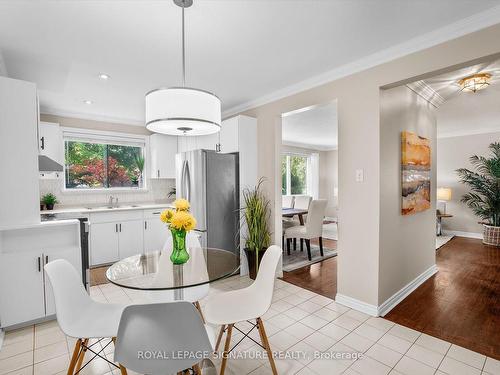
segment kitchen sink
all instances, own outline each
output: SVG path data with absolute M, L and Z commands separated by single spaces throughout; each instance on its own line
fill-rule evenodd
M 86 207 L 87 210 L 101 210 L 105 209 L 108 210 L 132 208 L 136 208 L 141 207 L 138 205 L 121 205 L 117 206 L 106 206 L 90 207 Z

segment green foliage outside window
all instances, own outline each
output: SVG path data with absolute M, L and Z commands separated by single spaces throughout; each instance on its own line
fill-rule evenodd
M 140 187 L 144 165 L 143 151 L 142 147 L 107 144 L 92 143 L 75 141 L 65 141 L 65 162 L 66 188 L 73 189 L 109 188 L 122 187 Z

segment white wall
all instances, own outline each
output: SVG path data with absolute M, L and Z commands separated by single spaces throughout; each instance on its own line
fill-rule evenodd
M 319 154 L 319 199 L 328 199 L 328 202 L 325 215 L 328 217 L 337 218 L 338 214 L 338 150 L 332 150 L 330 151 L 321 151 Z
M 379 294 L 385 296 L 393 291 L 381 290 L 379 260 L 380 238 L 380 179 L 384 178 L 380 170 L 380 87 L 405 83 L 432 76 L 446 69 L 470 65 L 473 60 L 491 61 L 492 55 L 500 53 L 500 24 L 472 33 L 348 76 L 343 76 L 330 82 L 260 106 L 244 113 L 250 116 L 256 117 L 258 122 L 258 165 L 259 175 L 268 178 L 265 188 L 271 201 L 274 213 L 281 210 L 281 187 L 278 178 L 280 170 L 281 114 L 313 105 L 329 103 L 336 99 L 338 104 L 339 140 L 339 246 L 342 250 L 338 256 L 337 296 L 345 296 L 351 299 L 350 305 L 372 313 L 379 302 Z M 278 215 L 274 215 L 274 242 L 280 245 L 281 223 Z M 356 182 L 355 169 L 364 169 L 364 182 Z M 403 289 L 405 283 L 398 286 Z
M 440 187 L 448 187 L 452 189 L 452 200 L 446 204 L 447 213 L 452 214 L 452 218 L 443 219 L 443 230 L 456 231 L 482 234 L 482 226 L 478 224 L 479 220 L 465 204 L 460 202 L 461 196 L 469 191 L 466 185 L 459 183 L 458 177 L 455 171 L 459 168 L 463 168 L 474 169 L 469 161 L 469 157 L 473 155 L 482 155 L 486 156 L 489 152 L 488 148 L 489 144 L 496 141 L 500 141 L 500 130 L 499 132 L 444 138 L 439 138 L 437 144 L 438 148 L 437 165 L 437 185 Z M 471 123 L 471 128 L 476 125 Z M 438 128 L 439 126 L 439 115 L 438 117 Z M 499 129 L 500 127 L 500 118 L 499 120 Z
M 379 304 L 381 304 L 425 271 L 435 265 L 435 207 L 436 173 L 436 110 L 432 105 L 405 86 L 381 91 L 380 135 L 380 232 L 379 277 Z M 431 208 L 425 211 L 403 216 L 401 210 L 401 131 L 410 131 L 431 140 Z

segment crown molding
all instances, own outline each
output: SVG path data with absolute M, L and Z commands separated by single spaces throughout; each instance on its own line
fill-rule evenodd
M 40 108 L 40 113 L 42 114 L 58 116 L 63 117 L 73 118 L 103 122 L 119 124 L 136 126 L 145 127 L 144 121 L 133 120 L 124 118 L 120 118 L 111 116 L 107 116 L 89 113 L 62 110 L 57 108 L 49 107 L 41 105 Z
M 410 83 L 406 85 L 408 88 L 427 101 L 437 108 L 444 104 L 445 100 L 444 98 L 431 87 L 421 80 Z
M 328 151 L 337 150 L 337 147 L 325 146 L 319 145 L 315 145 L 304 143 L 292 141 L 284 141 L 283 140 L 282 145 L 286 146 L 293 147 L 303 148 L 316 151 Z
M 439 139 L 443 139 L 457 137 L 472 136 L 476 135 L 489 134 L 496 134 L 500 132 L 500 131 L 496 131 L 492 129 L 488 128 L 480 129 L 482 128 L 466 129 L 458 130 L 443 132 L 439 132 L 439 124 L 438 126 L 438 131 L 437 138 Z M 499 129 L 500 129 L 500 125 L 499 124 Z
M 489 9 L 412 39 L 337 68 L 275 91 L 261 97 L 232 107 L 223 112 L 223 117 L 228 117 L 254 108 L 298 93 L 353 74 L 410 54 L 448 41 L 485 28 L 500 23 L 500 5 Z

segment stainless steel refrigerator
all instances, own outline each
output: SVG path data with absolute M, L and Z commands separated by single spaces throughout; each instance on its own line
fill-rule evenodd
M 176 154 L 176 192 L 177 198 L 185 198 L 191 202 L 191 212 L 197 220 L 196 230 L 200 235 L 204 246 L 232 251 L 239 255 L 239 166 L 238 153 L 224 154 L 208 150 L 196 150 Z

